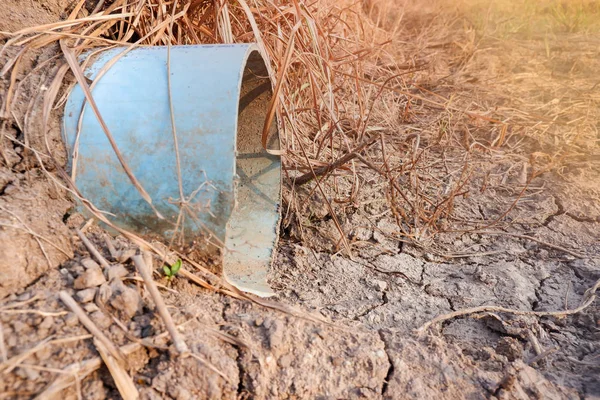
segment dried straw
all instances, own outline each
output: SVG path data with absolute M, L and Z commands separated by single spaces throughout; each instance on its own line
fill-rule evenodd
M 267 0 L 218 1 L 214 0 L 143 1 L 119 0 L 99 4 L 88 16 L 79 0 L 66 21 L 10 32 L 0 54 L 10 54 L 0 73 L 10 76 L 3 114 L 12 116 L 17 93 L 16 79 L 22 67 L 21 60 L 28 51 L 60 42 L 64 55 L 55 59 L 43 98 L 43 129 L 46 148 L 34 154 L 41 161 L 53 156 L 46 134 L 53 108 L 65 98 L 58 94 L 70 69 L 86 92 L 86 103 L 101 121 L 101 115 L 94 109 L 92 88 L 80 73 L 95 52 L 120 44 L 128 51 L 138 45 L 169 45 L 256 42 L 266 62 L 275 93 L 265 124 L 278 116 L 288 186 L 309 183 L 322 196 L 341 238 L 335 240 L 351 253 L 348 235 L 338 217 L 340 210 L 366 202 L 376 188 L 397 225 L 395 238 L 430 246 L 439 232 L 471 232 L 510 226 L 512 214 L 534 188 L 523 185 L 511 203 L 486 222 L 456 217 L 464 196 L 497 184 L 489 165 L 518 164 L 523 167 L 516 181 L 527 182 L 551 169 L 558 169 L 570 161 L 585 162 L 589 144 L 594 142 L 599 97 L 589 90 L 592 81 L 581 81 L 587 89 L 569 89 L 569 99 L 558 96 L 566 89 L 551 76 L 540 77 L 536 84 L 550 80 L 554 86 L 547 88 L 561 101 L 548 103 L 520 100 L 531 87 L 507 80 L 501 83 L 504 91 L 486 84 L 469 91 L 470 77 L 478 75 L 478 51 L 485 46 L 498 46 L 488 32 L 507 23 L 505 5 L 519 2 L 504 0 L 486 10 L 488 18 L 482 26 L 466 26 L 481 13 L 476 2 L 457 1 L 454 8 L 439 0 L 424 5 L 417 1 L 365 0 L 330 0 L 278 2 Z M 288 221 L 302 221 L 305 209 L 291 204 L 306 204 L 303 192 L 292 188 L 287 200 Z M 441 54 L 449 61 L 450 75 L 438 72 L 435 62 Z M 179 228 L 187 210 L 185 197 L 181 194 Z M 60 175 L 70 186 L 75 177 L 78 152 L 75 148 L 71 181 Z M 132 173 L 129 177 L 147 201 L 152 202 Z M 536 140 L 542 150 L 528 153 L 523 148 Z M 572 31 L 580 28 L 564 17 L 560 25 Z M 76 57 L 91 49 L 95 50 L 80 65 Z M 23 124 L 25 145 L 30 146 L 27 124 Z M 586 38 L 580 35 L 570 38 L 585 46 Z M 517 172 L 503 171 L 503 183 Z M 507 40 L 510 45 L 520 46 L 523 40 Z M 505 103 L 498 107 L 491 100 L 502 99 Z M 475 182 L 483 181 L 482 188 L 474 188 Z M 110 127 L 102 127 L 110 139 Z M 99 213 L 89 201 L 85 205 Z M 121 158 L 125 171 L 128 163 Z

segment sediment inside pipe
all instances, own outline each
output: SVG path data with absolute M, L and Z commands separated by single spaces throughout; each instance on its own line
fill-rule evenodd
M 267 282 L 267 276 L 275 251 L 278 235 L 281 175 L 280 168 L 280 157 L 269 154 L 263 147 L 261 139 L 265 120 L 272 97 L 272 87 L 264 62 L 258 51 L 251 51 L 245 67 L 241 84 L 237 129 L 236 180 L 235 206 L 227 226 L 223 264 L 224 276 L 239 289 L 262 296 L 274 295 Z M 270 126 L 267 144 L 269 149 L 279 149 L 279 139 L 277 125 L 274 120 Z

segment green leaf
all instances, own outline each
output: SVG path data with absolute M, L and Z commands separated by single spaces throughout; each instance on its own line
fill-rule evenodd
M 166 276 L 169 277 L 172 275 L 171 269 L 166 265 L 164 265 L 163 268 L 163 270 Z
M 173 276 L 177 274 L 180 269 L 182 265 L 182 263 L 181 259 L 178 259 L 171 267 L 171 272 Z

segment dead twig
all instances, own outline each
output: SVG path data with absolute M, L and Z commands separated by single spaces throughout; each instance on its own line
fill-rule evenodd
M 124 334 L 130 341 L 138 343 L 142 345 L 147 348 L 151 348 L 164 350 L 168 350 L 168 346 L 159 346 L 154 344 L 150 341 L 146 339 L 141 339 L 137 337 L 132 333 L 129 330 L 125 324 L 119 320 L 116 316 L 113 315 L 105 308 L 102 310 L 106 310 L 106 312 L 112 319 L 115 324 L 122 330 Z
M 551 347 L 532 358 L 531 360 L 527 361 L 527 365 L 532 365 L 543 360 L 544 359 L 549 355 L 555 352 L 560 348 L 556 347 Z
M 38 293 L 37 293 L 29 299 L 24 301 L 16 302 L 9 304 L 4 304 L 0 306 L 0 310 L 4 310 L 11 309 L 24 306 L 31 303 L 36 301 L 42 299 L 42 296 Z
M 122 398 L 126 400 L 134 400 L 139 398 L 139 393 L 132 379 L 123 367 L 110 353 L 102 341 L 95 338 L 94 340 L 94 344 L 102 359 L 106 365 L 113 379 Z
M 54 400 L 62 390 L 78 382 L 101 367 L 103 361 L 99 356 L 94 358 L 80 362 L 74 363 L 59 371 L 62 375 L 45 388 L 43 392 L 36 396 L 34 400 Z M 135 342 L 123 346 L 119 348 L 120 353 L 127 356 L 143 348 L 141 343 Z M 167 336 L 168 332 L 165 332 L 151 338 L 146 338 L 146 340 L 157 340 Z M 189 322 L 189 321 L 181 325 L 182 326 Z
M 167 309 L 163 299 L 152 277 L 151 271 L 149 271 L 141 255 L 135 255 L 132 259 L 144 281 L 147 288 L 167 329 L 171 336 L 176 349 L 181 355 L 189 352 L 188 347 L 178 331 L 174 323 L 170 314 Z
M 587 256 L 577 252 L 558 245 L 555 245 L 541 240 L 528 235 L 515 234 L 506 232 L 490 232 L 482 231 L 481 234 L 499 235 L 503 235 L 523 239 L 530 240 L 552 249 L 564 252 L 574 257 L 582 259 L 587 258 Z
M 2 363 L 6 363 L 7 361 L 7 350 L 5 344 L 2 322 L 0 320 L 0 355 L 2 358 Z
M 4 362 L 0 366 L 0 370 L 4 369 L 4 374 L 10 373 L 13 369 L 19 366 L 23 361 L 43 348 L 49 345 L 63 344 L 75 341 L 84 340 L 94 337 L 88 334 L 86 335 L 81 335 L 73 337 L 65 338 L 55 339 L 51 336 L 43 340 L 39 343 L 33 347 L 19 354 Z
M 335 326 L 323 316 L 312 314 L 300 309 L 294 307 L 242 292 L 227 282 L 216 276 L 196 262 L 182 254 L 178 254 L 180 257 L 200 271 L 208 275 L 220 284 L 220 286 L 214 286 L 182 267 L 178 274 L 196 284 L 206 289 L 215 291 L 234 298 L 252 302 L 265 308 L 277 311 L 315 323 L 324 324 L 333 327 Z
M 541 346 L 537 338 L 531 329 L 527 329 L 526 331 L 528 340 L 532 346 L 533 349 L 537 356 L 538 356 L 543 353 L 542 347 Z
M 52 400 L 58 398 L 59 393 L 87 376 L 101 367 L 102 363 L 102 359 L 99 356 L 85 361 L 72 364 L 62 370 L 63 374 L 46 387 L 42 393 L 35 397 L 36 400 Z M 138 343 L 133 343 L 123 346 L 119 349 L 122 354 L 128 355 L 142 348 L 142 345 Z M 157 338 L 164 335 L 165 334 L 157 336 Z
M 91 226 L 95 224 L 95 219 L 93 218 L 89 218 L 82 226 L 79 230 L 83 233 L 87 232 L 87 231 Z
M 314 174 L 312 171 L 304 174 L 294 179 L 294 184 L 298 186 L 302 185 L 320 176 L 325 175 L 332 171 L 336 170 L 353 159 L 358 157 L 359 153 L 363 151 L 363 150 L 377 141 L 380 135 L 374 135 L 366 140 L 350 152 L 341 157 L 329 165 L 314 169 Z
M 66 315 L 67 313 L 66 311 L 54 312 L 50 312 L 39 310 L 34 309 L 20 310 L 4 309 L 0 309 L 0 313 L 7 314 L 37 314 L 41 316 L 48 317 L 54 317 Z
M 179 292 L 164 285 L 157 283 L 156 282 L 157 287 L 171 293 L 178 294 Z M 127 276 L 129 277 L 124 277 L 123 280 L 128 280 L 140 282 L 144 282 L 145 281 L 141 278 L 136 276 Z
M 222 372 L 213 365 L 211 363 L 201 356 L 193 353 L 190 353 L 190 355 L 201 363 L 221 377 L 227 382 L 231 384 L 231 380 Z
M 111 239 L 108 235 L 104 235 L 104 239 L 108 250 L 113 260 L 117 260 L 119 254 L 114 246 Z
M 507 313 L 517 315 L 537 316 L 538 317 L 549 316 L 560 317 L 579 313 L 593 303 L 596 297 L 596 292 L 600 286 L 600 278 L 595 284 L 586 291 L 581 303 L 577 308 L 561 311 L 532 311 L 518 310 L 497 306 L 481 306 L 452 312 L 447 314 L 441 315 L 429 321 L 416 330 L 416 334 L 420 335 L 427 331 L 432 326 L 439 323 L 462 316 L 463 316 L 485 312 L 494 312 Z
M 114 358 L 126 364 L 126 360 L 124 356 L 114 344 L 95 324 L 87 315 L 87 314 L 71 296 L 65 291 L 59 292 L 59 297 L 63 302 L 78 318 L 88 331 L 94 335 L 98 340 L 102 341 L 106 348 Z
M 100 253 L 96 248 L 89 240 L 81 231 L 77 231 L 77 234 L 80 239 L 84 244 L 88 250 L 97 260 L 102 266 L 102 267 L 106 269 L 110 267 L 110 265 L 108 262 Z
M 544 352 L 544 351 L 533 331 L 532 329 L 526 329 L 527 338 L 531 345 L 537 357 L 541 356 Z M 538 360 L 541 362 L 542 360 L 543 359 Z
M 49 244 L 69 258 L 72 257 L 72 254 L 66 251 L 47 238 L 34 232 L 23 220 L 22 218 L 8 209 L 4 207 L 0 206 L 0 210 L 7 212 L 21 223 L 22 227 L 17 226 L 10 224 L 0 223 L 0 226 L 4 226 L 22 230 L 30 234 L 35 239 L 38 244 L 50 267 L 52 267 L 52 264 L 48 255 L 40 241 L 41 240 Z

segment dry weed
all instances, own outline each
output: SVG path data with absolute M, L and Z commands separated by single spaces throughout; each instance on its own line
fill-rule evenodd
M 525 22 L 527 18 L 538 18 L 546 33 L 562 31 L 584 42 L 585 34 L 598 28 L 596 20 L 588 17 L 600 13 L 593 1 L 580 0 L 567 4 L 551 0 L 518 2 L 512 0 L 490 3 L 471 0 L 449 3 L 439 0 L 424 5 L 416 1 L 366 0 L 359 2 L 344 0 L 295 1 L 249 0 L 229 1 L 217 0 L 118 0 L 87 9 L 85 0 L 79 0 L 67 20 L 14 32 L 1 32 L 7 39 L 0 52 L 12 55 L 0 70 L 0 76 L 10 74 L 11 83 L 3 103 L 4 119 L 13 115 L 20 64 L 26 52 L 60 42 L 64 57 L 53 58 L 53 75 L 47 79 L 43 110 L 44 130 L 48 129 L 50 115 L 64 100 L 67 89 L 63 83 L 71 69 L 80 85 L 89 86 L 80 73 L 94 53 L 113 46 L 168 45 L 211 43 L 257 42 L 265 58 L 274 84 L 275 98 L 267 120 L 277 114 L 281 129 L 288 191 L 285 224 L 301 224 L 303 207 L 294 186 L 312 181 L 323 198 L 341 236 L 338 242 L 350 251 L 348 238 L 336 216 L 345 209 L 359 206 L 367 197 L 363 190 L 375 180 L 381 184 L 388 207 L 397 224 L 397 238 L 426 244 L 441 231 L 471 231 L 511 222 L 507 216 L 530 189 L 531 180 L 550 169 L 562 168 L 569 162 L 588 162 L 586 157 L 597 141 L 596 112 L 599 99 L 592 86 L 584 93 L 580 87 L 590 83 L 590 76 L 577 77 L 567 89 L 542 71 L 527 81 L 511 71 L 508 58 L 500 56 L 493 58 L 499 65 L 490 65 L 489 48 L 501 46 L 542 44 L 551 62 L 555 50 L 547 35 L 539 42 L 523 41 L 536 35 Z M 510 173 L 519 177 L 514 204 L 491 220 L 462 220 L 454 216 L 457 202 L 474 190 L 474 181 L 482 191 L 494 183 L 489 166 L 501 161 L 512 165 L 502 179 L 503 184 Z M 81 65 L 76 60 L 89 49 L 95 49 Z M 525 65 L 523 74 L 532 74 L 540 65 Z M 140 193 L 146 193 L 132 173 L 128 174 Z M 48 142 L 45 148 L 36 150 L 53 159 Z M 91 94 L 92 83 L 86 97 L 98 117 Z M 545 91 L 542 100 L 531 95 L 531 91 Z M 20 126 L 26 127 L 23 115 L 14 115 Z M 578 69 L 576 60 L 568 73 Z M 72 179 L 76 168 L 76 151 L 73 166 Z M 25 144 L 30 133 L 24 131 Z

